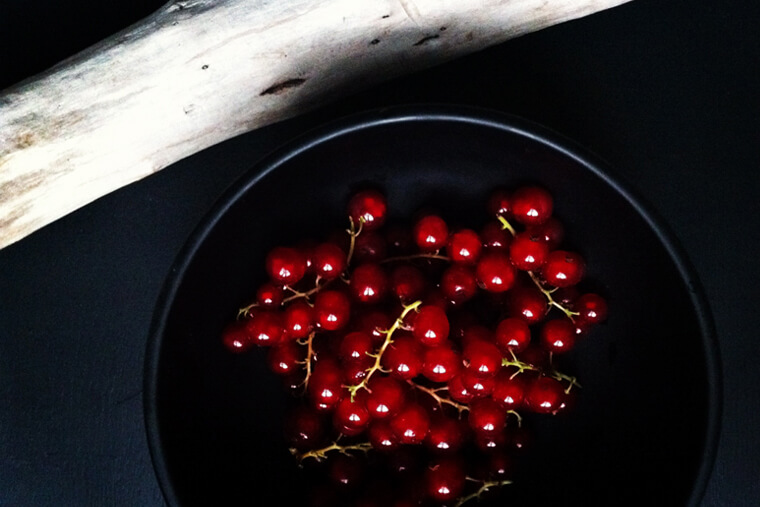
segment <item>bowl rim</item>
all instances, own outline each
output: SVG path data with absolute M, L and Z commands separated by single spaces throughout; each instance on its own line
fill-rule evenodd
M 719 347 L 715 325 L 702 285 L 692 264 L 673 232 L 656 210 L 636 193 L 611 166 L 576 142 L 546 127 L 517 116 L 492 110 L 469 106 L 432 104 L 428 105 L 406 105 L 380 108 L 353 114 L 308 130 L 262 158 L 229 186 L 196 227 L 174 260 L 157 300 L 148 335 L 144 365 L 143 404 L 145 430 L 154 471 L 165 500 L 171 506 L 181 506 L 170 476 L 158 427 L 157 389 L 162 340 L 173 301 L 195 254 L 221 218 L 235 202 L 269 173 L 305 151 L 342 136 L 373 128 L 418 122 L 442 122 L 471 125 L 499 130 L 540 143 L 575 161 L 601 179 L 629 203 L 652 229 L 674 263 L 688 290 L 691 304 L 696 311 L 706 361 L 708 408 L 705 442 L 700 464 L 688 503 L 692 507 L 700 504 L 711 476 L 717 452 L 722 416 L 722 373 Z

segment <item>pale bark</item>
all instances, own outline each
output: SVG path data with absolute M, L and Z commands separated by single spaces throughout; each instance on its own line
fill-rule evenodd
M 349 91 L 448 60 L 541 28 L 621 4 L 626 0 L 192 0 L 171 2 L 146 19 L 41 74 L 0 94 L 0 248 L 7 246 L 56 219 L 124 185 L 144 177 L 209 146 L 258 127 L 296 115 Z

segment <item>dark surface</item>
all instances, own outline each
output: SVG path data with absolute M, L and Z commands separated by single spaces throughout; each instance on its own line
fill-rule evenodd
M 760 389 L 757 298 L 760 279 L 755 261 L 760 250 L 757 228 L 760 154 L 760 74 L 756 71 L 760 56 L 760 8 L 756 2 L 735 0 L 727 2 L 635 0 L 625 6 L 527 36 L 443 66 L 380 86 L 308 115 L 234 139 L 177 164 L 152 177 L 110 195 L 6 249 L 0 257 L 0 505 L 161 505 L 162 499 L 148 454 L 142 411 L 143 360 L 154 304 L 172 263 L 193 228 L 229 184 L 279 144 L 324 121 L 363 109 L 402 103 L 439 102 L 478 105 L 526 117 L 569 136 L 604 159 L 663 216 L 685 248 L 703 284 L 714 315 L 724 370 L 724 408 L 721 442 L 703 505 L 757 505 L 760 501 L 760 410 Z M 110 7 L 80 0 L 62 3 L 32 0 L 0 4 L 0 88 L 16 82 L 135 20 L 159 5 L 146 2 Z M 660 349 L 649 350 L 652 374 L 691 375 L 688 366 L 666 362 Z

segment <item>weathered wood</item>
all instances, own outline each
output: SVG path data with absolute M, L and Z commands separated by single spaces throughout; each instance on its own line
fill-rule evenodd
M 618 5 L 626 0 L 191 0 L 171 2 L 148 18 L 43 73 L 0 93 L 0 248 L 9 245 L 54 220 L 126 184 L 146 176 L 207 147 L 244 132 L 303 112 L 343 93 L 451 59 L 531 31 Z

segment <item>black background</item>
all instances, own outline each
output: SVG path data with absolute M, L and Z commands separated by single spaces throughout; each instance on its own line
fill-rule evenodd
M 760 181 L 760 5 L 753 0 L 723 2 L 636 0 L 626 5 L 517 39 L 437 68 L 389 82 L 306 115 L 223 143 L 103 198 L 0 252 L 0 505 L 162 505 L 162 498 L 148 454 L 142 411 L 143 358 L 154 304 L 171 264 L 190 232 L 225 188 L 262 156 L 309 128 L 356 111 L 394 104 L 438 102 L 482 106 L 525 117 L 569 136 L 602 157 L 663 216 L 685 248 L 703 284 L 714 315 L 722 355 L 725 400 L 720 447 L 704 505 L 760 505 L 760 370 L 756 365 L 759 356 L 760 244 L 758 224 Z M 0 5 L 0 89 L 22 80 L 150 13 L 162 2 L 123 2 L 8 0 Z

